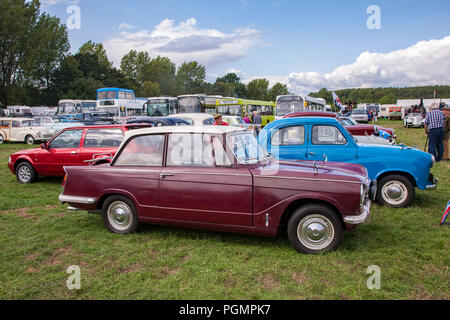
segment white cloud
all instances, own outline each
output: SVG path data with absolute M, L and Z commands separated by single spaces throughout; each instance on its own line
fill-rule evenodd
M 250 48 L 260 44 L 260 31 L 246 27 L 235 30 L 230 33 L 226 33 L 213 29 L 201 29 L 196 26 L 197 22 L 195 18 L 190 18 L 185 21 L 175 24 L 174 20 L 166 19 L 156 26 L 151 30 L 138 30 L 134 32 L 124 30 L 104 43 L 105 48 L 110 59 L 118 66 L 122 57 L 131 50 L 144 51 L 149 52 L 151 57 L 155 57 L 159 55 L 168 57 L 178 65 L 186 61 L 195 60 L 204 65 L 208 68 L 216 66 L 224 62 L 234 61 L 245 56 Z
M 41 0 L 40 3 L 47 6 L 52 6 L 62 4 L 75 4 L 80 3 L 81 0 Z
M 120 24 L 118 28 L 119 30 L 126 29 L 134 29 L 135 27 L 131 25 L 126 23 L 121 23 L 123 24 Z
M 305 72 L 291 73 L 287 78 L 288 87 L 292 91 L 298 93 L 308 93 L 322 88 L 337 89 L 359 87 L 389 87 L 414 86 L 444 84 L 450 84 L 450 35 L 442 39 L 425 41 L 420 41 L 408 48 L 385 53 L 377 53 L 363 52 L 353 64 L 339 66 L 330 73 L 322 74 L 315 72 Z

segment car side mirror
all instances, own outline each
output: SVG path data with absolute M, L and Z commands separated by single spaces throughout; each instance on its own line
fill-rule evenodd
M 42 143 L 41 146 L 42 149 L 48 149 L 48 147 L 47 143 Z

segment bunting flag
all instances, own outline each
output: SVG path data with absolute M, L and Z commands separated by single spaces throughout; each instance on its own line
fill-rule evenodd
M 443 225 L 444 224 L 447 217 L 450 211 L 450 201 L 448 201 L 446 209 L 441 219 L 441 223 L 439 224 Z
M 335 107 L 339 107 L 341 110 L 344 109 L 343 105 L 341 103 L 339 98 L 334 91 L 333 93 L 332 91 L 333 99 Z

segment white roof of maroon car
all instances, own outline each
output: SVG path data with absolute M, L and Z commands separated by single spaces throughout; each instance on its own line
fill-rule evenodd
M 244 131 L 246 129 L 232 126 L 223 126 L 209 125 L 207 126 L 166 126 L 146 128 L 139 129 L 127 131 L 125 134 L 125 139 L 133 136 L 145 134 L 164 133 L 199 133 L 216 134 L 220 134 L 239 131 Z

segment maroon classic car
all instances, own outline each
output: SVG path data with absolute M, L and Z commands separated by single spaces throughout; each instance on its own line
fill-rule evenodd
M 42 144 L 40 148 L 36 148 L 20 151 L 10 155 L 8 165 L 11 172 L 17 176 L 18 182 L 24 184 L 33 182 L 37 179 L 38 175 L 45 176 L 59 176 L 63 177 L 65 174 L 63 167 L 69 165 L 83 165 L 87 166 L 93 158 L 109 156 L 112 157 L 121 143 L 125 131 L 135 128 L 147 127 L 147 125 L 100 125 L 96 126 L 87 126 L 66 128 L 53 137 L 49 142 Z
M 287 114 L 282 118 L 290 118 L 306 116 L 323 117 L 329 117 L 336 118 L 353 136 L 378 135 L 380 129 L 393 136 L 395 132 L 393 129 L 379 126 L 375 125 L 365 124 L 360 124 L 350 117 L 342 117 L 330 112 L 312 111 L 314 112 L 295 112 Z
M 70 205 L 70 209 L 76 209 L 102 213 L 104 225 L 112 232 L 122 234 L 134 232 L 140 222 L 270 236 L 274 236 L 283 228 L 287 228 L 288 236 L 294 248 L 301 253 L 314 253 L 336 249 L 341 244 L 344 229 L 351 229 L 367 220 L 373 195 L 376 189 L 368 178 L 366 169 L 360 165 L 328 162 L 283 162 L 275 160 L 262 150 L 252 134 L 235 127 L 205 126 L 206 127 L 184 126 L 180 127 L 159 127 L 129 131 L 125 135 L 124 141 L 111 163 L 85 167 L 65 166 L 66 174 L 59 200 Z

